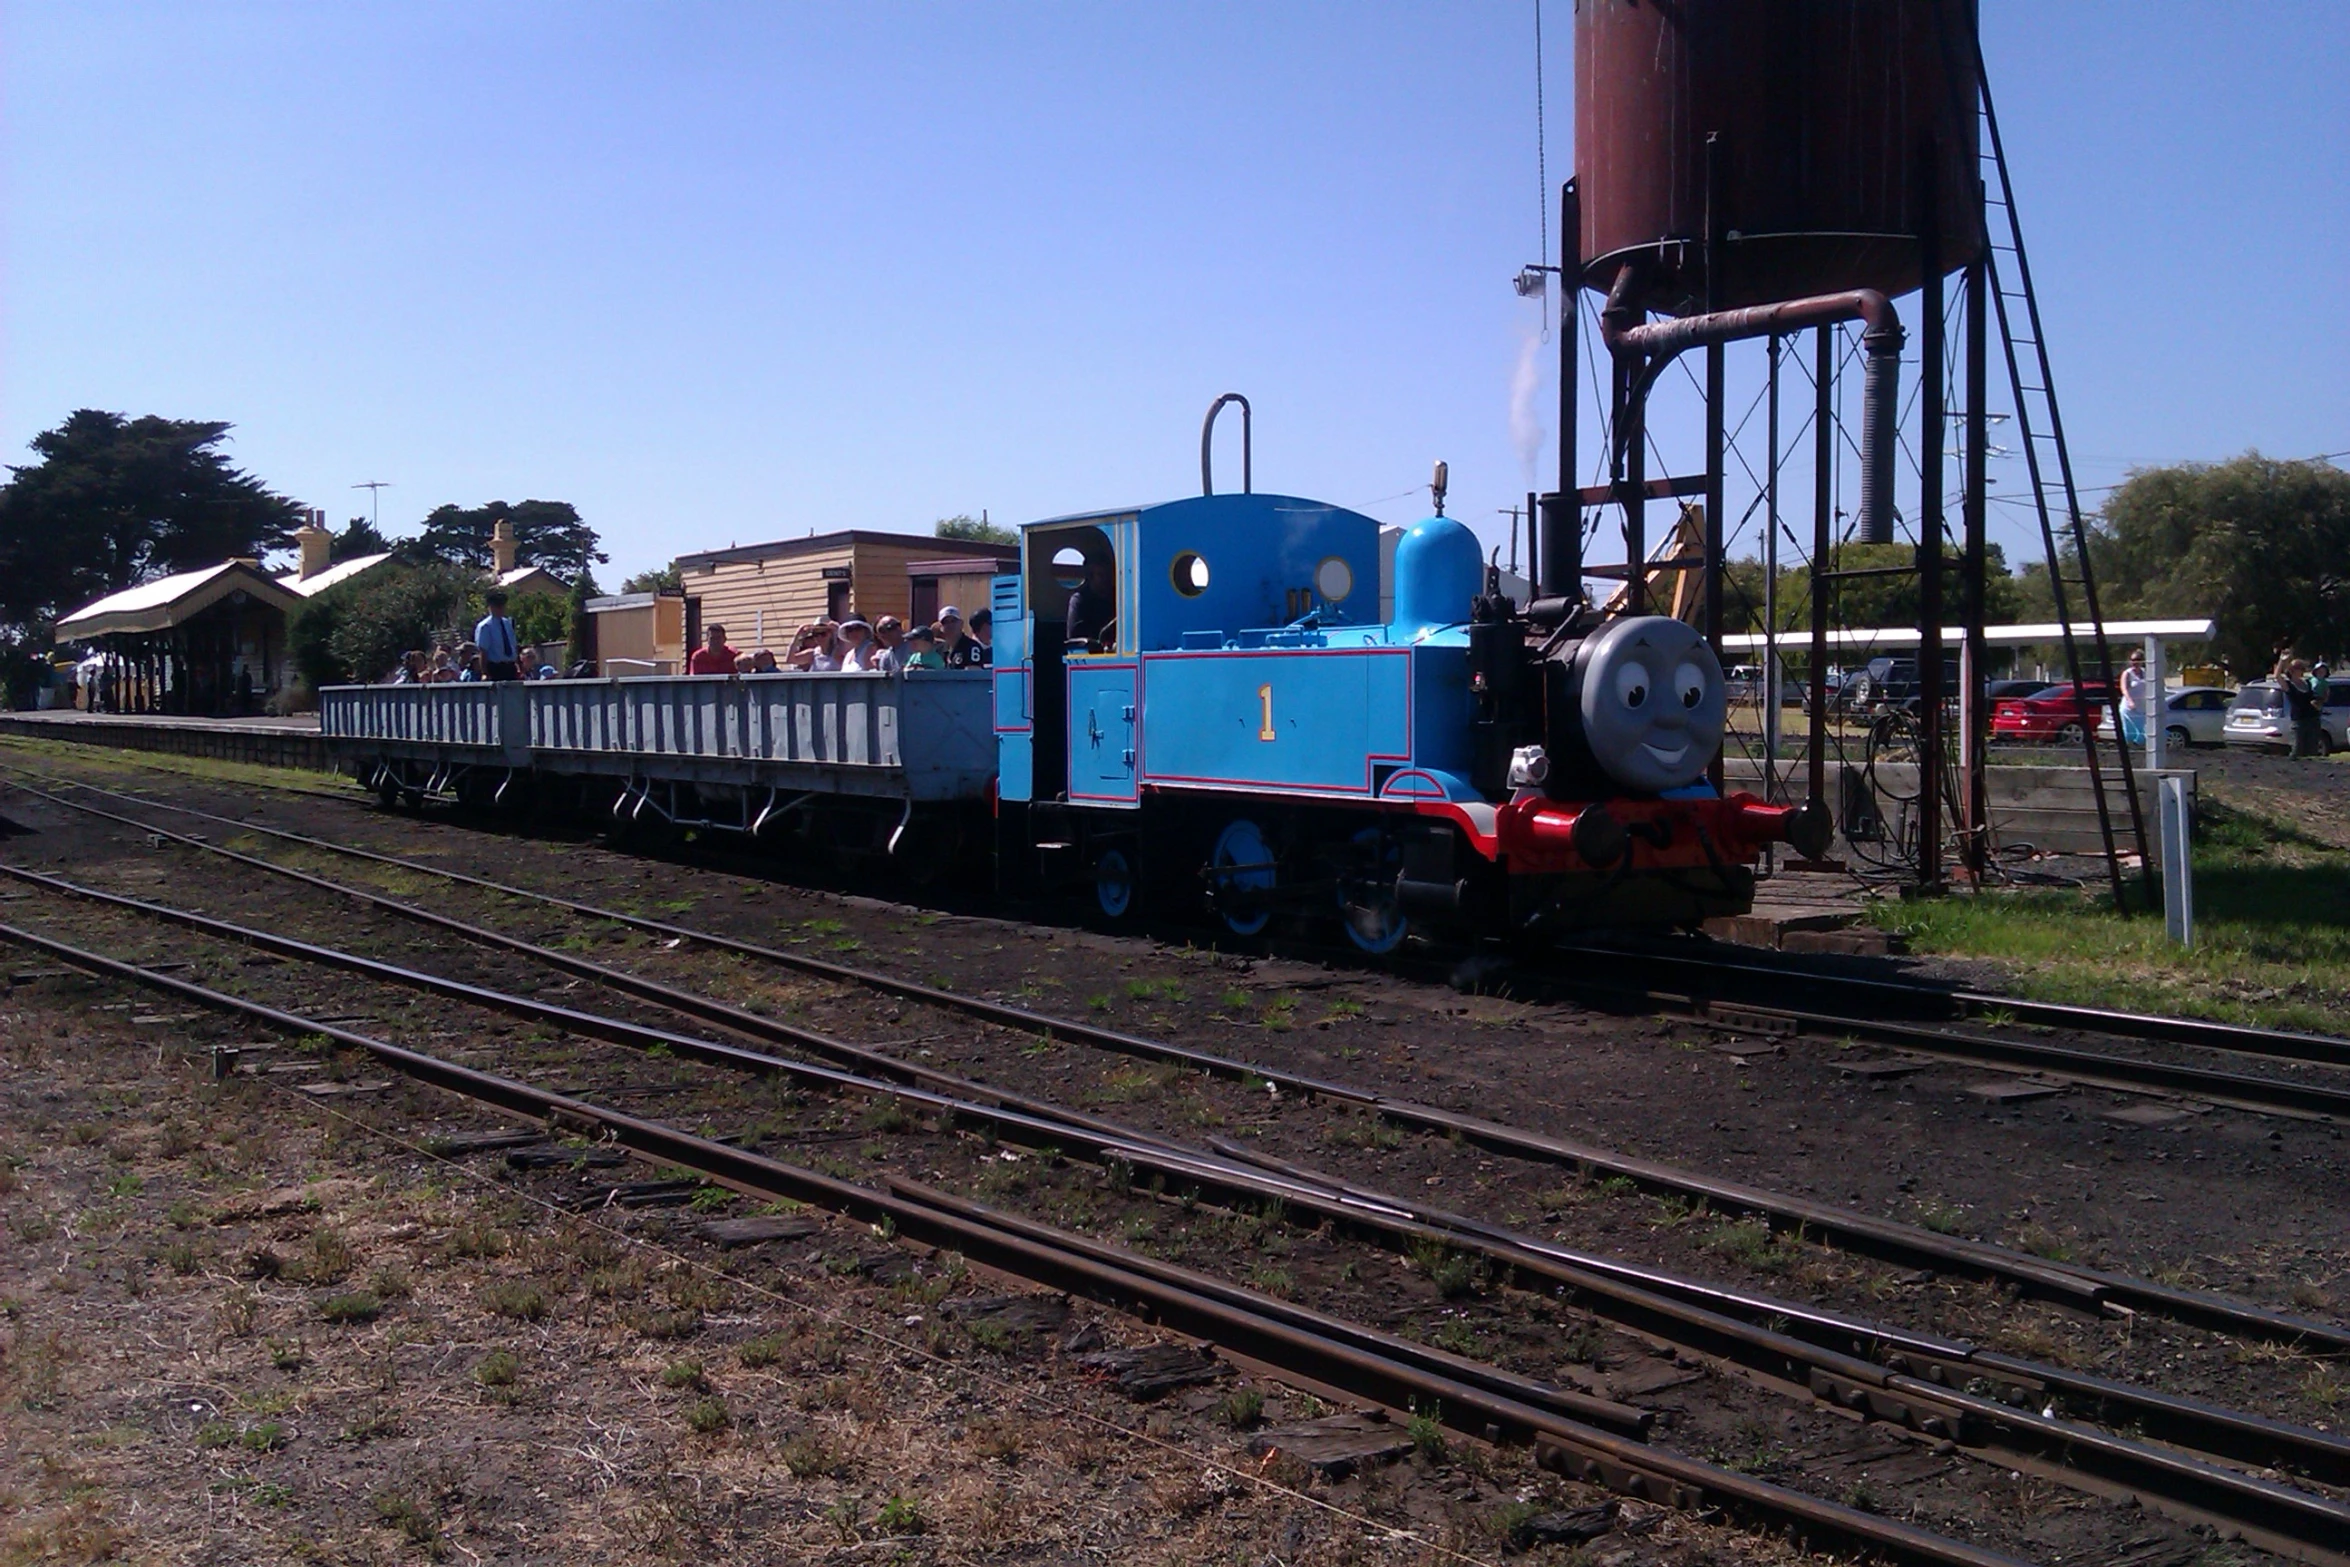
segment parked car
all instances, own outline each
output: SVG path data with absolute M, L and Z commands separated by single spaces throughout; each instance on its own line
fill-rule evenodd
M 1766 686 L 1760 665 L 1735 665 L 1725 672 L 1725 688 L 1728 701 L 1733 704 L 1759 704 Z M 1803 683 L 1792 677 L 1781 673 L 1781 706 L 1802 706 L 1807 698 Z
M 2284 690 L 2272 680 L 2250 682 L 2239 692 L 2226 713 L 2223 738 L 2228 745 L 2277 750 L 2291 748 L 2291 721 Z M 2328 751 L 2350 749 L 2350 679 L 2336 678 L 2329 680 L 2329 696 L 2320 720 Z
M 2236 694 L 2227 688 L 2193 687 L 2169 694 L 2164 704 L 2165 720 L 2164 740 L 2167 746 L 2181 748 L 2196 745 L 2219 745 L 2224 743 L 2226 718 Z M 2101 736 L 2110 739 L 2115 733 L 2116 708 L 2101 709 L 2098 728 Z
M 2163 705 L 2163 736 L 2166 746 L 2181 747 L 2197 745 L 2216 746 L 2224 743 L 2227 717 L 2236 693 L 2224 688 L 2210 687 L 2189 687 L 2169 694 Z
M 2026 697 L 2002 700 L 1994 706 L 1991 728 L 1994 741 L 2053 742 L 2078 746 L 2085 738 L 2073 682 L 2060 682 Z M 2105 722 L 2100 710 L 2113 702 L 2112 689 L 2099 681 L 2081 682 L 2094 722 Z
M 2017 700 L 2037 694 L 2049 688 L 2054 682 L 2036 678 L 2008 678 L 1987 682 L 1985 689 L 1985 699 L 1994 705 L 2001 700 Z
M 1914 709 L 1919 696 L 1920 669 L 1918 659 L 1886 656 L 1873 659 L 1840 689 L 1834 705 L 1864 712 L 1889 707 Z M 1942 690 L 1946 699 L 1954 702 L 1959 682 L 1959 664 L 1954 655 L 1944 658 Z

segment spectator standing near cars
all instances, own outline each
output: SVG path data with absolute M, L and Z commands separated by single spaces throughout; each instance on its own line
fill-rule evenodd
M 714 623 L 707 628 L 704 646 L 689 656 L 687 663 L 687 673 L 693 675 L 732 675 L 736 669 L 737 653 L 726 643 L 724 626 Z
M 2285 693 L 2292 730 L 2290 756 L 2296 759 L 2323 758 L 2326 749 L 2321 723 L 2327 687 L 2315 678 L 2309 660 L 2294 657 L 2285 667 L 2280 682 Z
M 481 653 L 487 678 L 493 680 L 512 680 L 520 678 L 520 650 L 514 624 L 507 614 L 508 595 L 501 589 L 493 589 L 484 597 L 487 613 L 476 625 L 472 640 Z
M 2139 747 L 2145 745 L 2145 720 L 2147 709 L 2147 673 L 2145 652 L 2141 649 L 2132 652 L 2122 676 L 2120 699 L 2117 712 L 2123 741 L 2130 746 Z

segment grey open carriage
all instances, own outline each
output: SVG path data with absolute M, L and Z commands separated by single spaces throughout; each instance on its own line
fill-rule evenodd
M 908 676 L 826 673 L 333 687 L 322 692 L 321 729 L 338 767 L 393 802 L 447 793 L 471 804 L 517 806 L 540 799 L 608 807 L 617 822 L 760 834 L 817 829 L 836 845 L 902 851 L 909 828 L 925 816 L 952 817 L 986 806 L 996 770 L 989 678 L 984 672 L 922 671 Z

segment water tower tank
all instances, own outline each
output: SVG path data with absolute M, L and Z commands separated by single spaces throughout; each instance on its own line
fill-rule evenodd
M 1942 271 L 1956 270 L 1979 254 L 1982 235 L 1973 72 L 1974 0 L 1578 0 L 1576 36 L 1576 153 L 1586 285 L 1605 292 L 1628 260 L 1647 258 L 1647 278 L 1635 299 L 1654 311 L 1681 316 L 1705 308 L 1706 136 L 1719 133 L 1724 238 L 1716 304 L 1723 309 L 1862 287 L 1900 294 L 1920 285 L 1918 164 L 1923 137 L 1937 141 Z

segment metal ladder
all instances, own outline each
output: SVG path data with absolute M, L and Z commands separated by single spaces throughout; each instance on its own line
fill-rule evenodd
M 2054 391 L 2052 373 L 1986 72 L 1978 45 L 1974 59 L 1982 137 L 1978 150 L 1986 208 L 1987 280 L 1996 311 L 2066 659 L 2084 735 L 2084 748 L 2115 907 L 2127 911 L 2117 834 L 2105 792 L 2095 716 L 2080 694 L 2084 673 L 2082 653 L 2070 611 L 2070 589 L 2077 589 L 2086 610 L 2097 674 L 2118 704 L 2115 670 L 2101 612 L 2076 485 Z M 2130 747 L 2120 734 L 2117 710 L 2115 730 L 2131 838 L 2139 855 L 2147 908 L 2160 906 Z M 2060 515 L 2079 575 L 2068 579 L 2058 534 Z M 1993 221 L 1991 208 L 2005 221 Z

